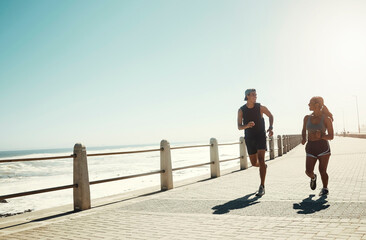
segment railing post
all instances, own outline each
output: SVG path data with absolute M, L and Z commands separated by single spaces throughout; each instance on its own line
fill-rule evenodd
M 216 139 L 215 138 L 211 138 L 210 141 L 210 159 L 211 163 L 210 167 L 211 171 L 211 178 L 221 177 L 220 176 L 220 164 L 219 159 L 218 144 Z
M 245 141 L 244 137 L 240 137 L 239 141 L 240 141 L 239 147 L 240 149 L 240 170 L 243 170 L 248 168 L 247 152 L 246 147 Z
M 274 149 L 274 140 L 272 135 L 270 138 L 269 136 L 269 140 L 270 154 L 270 158 L 271 160 L 275 158 Z
M 290 149 L 291 151 L 294 147 L 293 138 L 290 134 L 289 139 L 290 145 Z
M 74 150 L 73 171 L 73 183 L 78 185 L 74 187 L 73 190 L 74 210 L 77 211 L 91 209 L 90 190 L 89 178 L 88 174 L 87 155 L 85 146 L 79 143 L 74 145 Z
M 288 151 L 287 148 L 287 144 L 286 135 L 284 135 L 282 136 L 283 142 L 283 146 L 284 150 L 283 152 L 285 155 Z
M 161 146 L 160 159 L 160 164 L 161 168 L 164 172 L 160 174 L 161 184 L 161 190 L 163 191 L 168 190 L 173 188 L 172 166 L 171 161 L 171 154 L 170 145 L 168 141 L 166 140 L 162 140 L 160 146 Z
M 278 153 L 278 156 L 282 156 L 283 154 L 282 143 L 281 139 L 282 141 L 281 135 L 278 135 L 277 138 Z
M 293 141 L 293 137 L 291 134 L 289 138 L 291 150 L 294 148 Z

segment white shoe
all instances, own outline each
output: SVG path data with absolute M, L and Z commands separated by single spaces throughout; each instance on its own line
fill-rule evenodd
M 328 188 L 322 188 L 319 194 L 319 196 L 325 196 L 329 194 L 329 192 Z
M 256 195 L 258 197 L 260 197 L 264 195 L 265 193 L 265 187 L 262 185 L 260 185 L 259 189 Z

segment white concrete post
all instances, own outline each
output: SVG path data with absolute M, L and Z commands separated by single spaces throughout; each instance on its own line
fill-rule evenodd
M 271 160 L 275 158 L 274 145 L 274 140 L 272 135 L 270 138 L 269 136 L 269 140 L 270 154 L 270 158 Z
M 283 153 L 286 154 L 288 151 L 287 146 L 286 135 L 283 135 L 282 140 L 283 138 L 283 145 L 284 149 Z
M 164 172 L 160 174 L 161 184 L 161 190 L 163 191 L 168 190 L 173 188 L 172 166 L 171 161 L 171 154 L 170 145 L 168 141 L 166 140 L 162 140 L 160 146 L 161 146 L 160 159 L 160 164 L 161 168 Z
M 282 156 L 283 154 L 282 142 L 281 139 L 282 139 L 281 135 L 278 135 L 277 138 L 278 153 L 278 156 Z
M 87 155 L 85 146 L 79 143 L 74 145 L 74 150 L 73 171 L 73 183 L 78 185 L 78 187 L 74 187 L 73 190 L 74 210 L 77 211 L 86 210 L 91 208 L 90 191 L 90 187 L 88 174 Z
M 291 146 L 293 146 L 292 141 L 292 137 L 291 134 L 288 138 L 288 145 L 290 146 L 290 150 L 292 150 L 293 147 Z
M 239 147 L 240 149 L 240 170 L 243 170 L 248 168 L 247 151 L 244 137 L 240 137 L 239 141 L 240 141 Z
M 217 140 L 215 138 L 211 138 L 210 141 L 210 159 L 211 163 L 210 167 L 211 171 L 211 178 L 221 177 L 220 176 L 220 166 L 219 159 L 218 144 Z

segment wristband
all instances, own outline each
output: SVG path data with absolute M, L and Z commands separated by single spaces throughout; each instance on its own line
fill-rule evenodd
M 268 130 L 273 130 L 273 126 L 269 126 Z

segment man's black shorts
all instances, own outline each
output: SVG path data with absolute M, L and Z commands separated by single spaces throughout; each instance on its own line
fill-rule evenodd
M 247 151 L 249 155 L 256 154 L 257 152 L 257 150 L 267 150 L 266 137 L 266 136 L 262 137 L 250 138 L 245 138 L 245 142 L 247 147 Z

